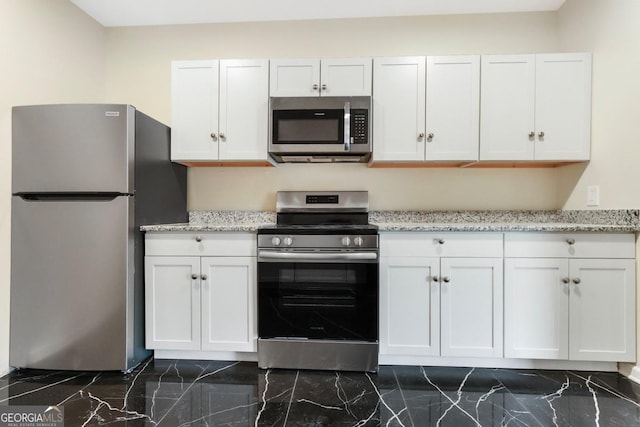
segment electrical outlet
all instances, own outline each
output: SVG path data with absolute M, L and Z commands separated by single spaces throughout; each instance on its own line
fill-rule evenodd
M 599 197 L 599 186 L 595 185 L 591 186 L 587 186 L 587 206 L 599 206 L 600 202 Z

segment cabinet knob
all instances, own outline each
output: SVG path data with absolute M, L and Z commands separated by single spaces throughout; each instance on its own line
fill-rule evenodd
M 321 86 L 321 90 L 324 91 L 328 90 L 327 89 L 327 85 L 326 84 L 322 84 Z
M 539 139 L 543 139 L 545 137 L 545 133 L 542 131 L 538 133 L 538 135 Z
M 195 274 L 192 274 L 191 277 L 194 281 L 195 280 L 199 277 Z
M 581 282 L 580 278 L 575 278 L 571 281 L 575 284 L 576 284 L 576 285 L 581 283 Z
M 436 238 L 436 242 L 441 245 L 445 243 L 445 240 L 441 238 L 437 239 Z
M 531 131 L 528 135 L 529 139 L 534 139 L 535 137 L 535 132 Z
M 201 275 L 201 279 L 203 280 L 207 280 L 208 276 L 206 274 L 202 274 L 204 275 Z
M 437 276 L 432 276 L 432 280 L 433 282 L 437 282 L 439 281 L 439 277 Z
M 425 133 L 423 132 L 422 132 L 418 134 L 418 139 L 423 139 L 425 137 Z
M 569 238 L 565 241 L 570 245 L 574 245 L 575 243 L 575 239 L 571 238 Z
M 314 84 L 313 83 L 312 88 L 314 91 L 317 90 L 318 90 L 319 86 L 318 84 Z
M 570 281 L 571 280 L 567 277 L 563 278 L 562 277 L 562 281 L 564 284 L 568 284 Z
M 433 140 L 434 136 L 434 134 L 433 133 L 429 133 L 427 136 L 427 141 L 430 142 Z
M 210 136 L 213 141 L 216 141 L 217 139 L 217 135 L 215 133 L 211 133 Z
M 202 237 L 200 236 L 196 236 L 195 239 L 196 242 L 200 242 L 202 241 Z
M 224 133 L 220 133 L 219 136 L 221 140 L 226 140 L 226 135 Z
M 446 276 L 442 278 L 442 281 L 446 283 L 449 283 L 450 282 L 450 278 Z

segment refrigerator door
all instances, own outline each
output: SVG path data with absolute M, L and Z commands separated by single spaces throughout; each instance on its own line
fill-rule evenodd
M 10 365 L 16 367 L 69 370 L 126 370 L 132 353 L 133 315 L 133 241 L 132 237 L 133 197 L 123 196 L 102 200 L 67 200 L 29 201 L 13 195 L 12 206 L 12 232 Z
M 64 104 L 54 105 L 21 106 L 13 108 L 12 123 L 13 142 L 12 193 L 31 192 L 108 192 L 133 193 L 133 171 L 135 127 L 135 109 L 128 105 L 88 104 Z

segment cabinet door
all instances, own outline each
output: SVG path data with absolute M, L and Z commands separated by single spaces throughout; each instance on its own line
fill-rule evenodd
M 569 341 L 570 351 L 569 356 L 571 360 L 616 361 L 634 362 L 636 352 L 635 331 L 635 261 L 631 259 L 569 259 L 571 286 L 569 313 Z
M 204 276 L 202 287 L 202 350 L 229 351 L 243 351 L 252 352 L 257 351 L 256 298 L 256 259 L 252 257 L 202 257 L 202 272 Z
M 175 161 L 181 160 L 185 161 L 212 160 L 218 160 L 218 82 L 219 72 L 217 59 L 209 61 L 178 61 L 172 63 L 172 124 L 171 158 Z
M 426 74 L 426 160 L 446 161 L 451 160 L 463 160 L 473 161 L 478 160 L 479 150 L 480 79 L 480 56 L 427 57 Z
M 431 279 L 438 276 L 438 258 L 412 257 L 382 257 L 380 265 L 380 353 L 391 355 L 416 355 L 435 356 L 439 355 L 440 306 L 439 285 Z
M 397 58 L 374 58 L 373 83 L 373 159 L 381 161 L 408 161 L 425 160 L 425 57 L 401 57 Z
M 220 65 L 219 130 L 219 160 L 263 160 L 267 159 L 268 123 L 268 75 L 269 69 L 267 60 L 221 60 Z
M 329 58 L 321 60 L 321 96 L 371 96 L 372 86 L 372 58 L 339 58 L 333 59 Z
M 482 56 L 480 126 L 480 160 L 533 160 L 535 139 L 529 135 L 535 131 L 534 115 L 535 95 L 535 55 L 489 55 Z
M 146 348 L 151 349 L 174 350 L 200 350 L 200 259 L 196 257 L 145 257 L 145 320 Z
M 502 335 L 503 295 L 502 258 L 443 258 L 440 265 L 441 307 L 441 356 L 491 357 L 502 357 L 503 349 Z
M 553 259 L 505 258 L 504 288 L 505 296 L 504 301 L 505 315 L 504 319 L 505 337 L 505 357 L 514 358 L 547 359 L 568 359 L 568 311 L 569 285 L 562 280 L 568 278 L 568 263 L 566 259 Z
M 276 59 L 270 61 L 270 96 L 275 96 L 279 97 L 288 96 L 294 97 L 301 96 L 318 96 L 320 92 L 320 59 Z
M 590 156 L 591 81 L 591 54 L 556 54 L 536 55 L 536 89 L 535 98 L 536 160 L 588 160 Z

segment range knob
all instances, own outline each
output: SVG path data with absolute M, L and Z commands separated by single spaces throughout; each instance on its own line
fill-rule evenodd
M 291 246 L 293 242 L 293 238 L 291 237 L 285 237 L 284 240 L 284 245 L 289 246 Z
M 351 242 L 350 238 L 348 237 L 343 237 L 341 240 L 341 244 L 344 246 L 349 246 Z
M 277 236 L 276 236 L 272 238 L 271 243 L 275 246 L 279 246 L 281 243 L 281 238 Z
M 354 245 L 359 247 L 363 245 L 363 238 L 359 236 L 356 236 L 353 241 Z

